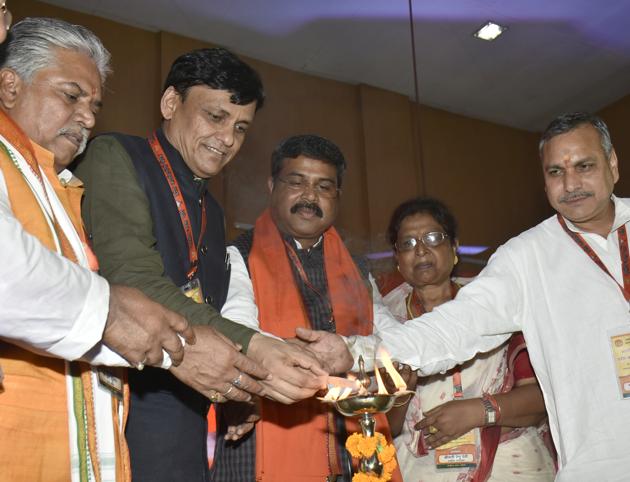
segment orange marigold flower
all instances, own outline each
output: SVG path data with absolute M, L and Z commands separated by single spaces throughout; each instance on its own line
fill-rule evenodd
M 353 457 L 357 458 L 361 456 L 359 449 L 359 444 L 363 438 L 362 434 L 354 433 L 347 438 L 346 444 L 346 448 L 350 453 Z
M 359 472 L 354 475 L 352 479 L 352 482 L 373 482 L 373 478 L 371 475 Z M 379 482 L 378 479 L 374 482 Z
M 376 450 L 377 446 L 377 439 L 374 437 L 363 437 L 361 441 L 359 442 L 358 447 L 359 452 L 365 457 L 369 457 L 369 456 L 373 455 Z
M 387 444 L 379 450 L 378 457 L 379 461 L 384 464 L 388 462 L 394 458 L 396 451 L 394 446 L 390 444 Z
M 397 467 L 398 466 L 397 462 L 395 458 L 392 458 L 391 460 L 384 464 L 383 469 L 384 472 L 387 472 L 391 474 Z

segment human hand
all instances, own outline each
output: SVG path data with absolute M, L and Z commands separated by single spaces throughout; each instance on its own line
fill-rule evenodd
M 347 372 L 352 368 L 354 361 L 343 339 L 340 335 L 324 331 L 312 330 L 304 328 L 296 328 L 296 334 L 299 339 L 308 342 L 308 349 L 315 354 L 320 364 L 331 374 L 338 374 Z
M 426 442 L 430 448 L 438 447 L 446 443 L 459 437 L 473 429 L 484 425 L 485 417 L 485 411 L 481 399 L 476 398 L 465 400 L 455 400 L 447 402 L 425 413 L 423 418 L 415 427 L 416 430 L 423 430 L 426 436 Z
M 255 334 L 250 341 L 247 354 L 267 369 L 272 375 L 271 380 L 265 380 L 263 383 L 265 387 L 265 396 L 282 403 L 289 404 L 311 397 L 319 390 L 326 386 L 323 381 L 328 374 L 320 365 L 316 357 L 309 352 L 292 343 L 287 343 L 277 339 L 259 334 Z
M 260 419 L 260 397 L 254 397 L 250 402 L 232 402 L 222 410 L 222 415 L 227 423 L 227 430 L 224 436 L 225 440 L 237 441 L 253 429 L 255 425 Z
M 209 398 L 212 402 L 221 402 L 227 399 L 239 401 L 247 401 L 251 399 L 250 393 L 261 395 L 264 391 L 263 386 L 253 378 L 261 380 L 268 378 L 270 372 L 250 358 L 240 353 L 238 346 L 210 326 L 195 326 L 197 341 L 195 345 L 186 347 L 186 353 L 182 364 L 177 367 L 171 367 L 170 371 L 181 381 Z
M 140 368 L 145 365 L 161 366 L 163 355 L 163 350 L 169 354 L 174 365 L 179 365 L 182 361 L 184 354 L 184 349 L 181 336 L 189 346 L 195 344 L 195 334 L 184 317 L 172 311 L 153 301 L 136 288 L 118 285 L 110 285 L 109 311 L 102 339 L 104 344 L 127 360 L 132 365 Z
M 417 375 L 417 371 L 412 369 L 410 366 L 404 364 L 394 363 L 394 365 L 400 375 L 407 386 L 407 390 L 415 391 L 418 377 Z M 389 393 L 393 393 L 398 390 L 389 374 L 385 368 L 380 368 L 379 370 L 385 386 Z

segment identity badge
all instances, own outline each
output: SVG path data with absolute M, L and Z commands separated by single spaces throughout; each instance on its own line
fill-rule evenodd
M 111 367 L 99 367 L 97 371 L 98 375 L 98 380 L 100 385 L 110 391 L 119 398 L 122 398 L 123 394 L 123 380 L 122 376 L 117 376 L 121 373 L 116 374 L 121 370 Z
M 199 279 L 198 278 L 194 278 L 187 283 L 180 287 L 183 294 L 190 298 L 197 303 L 203 304 L 203 295 Z
M 616 371 L 616 376 L 621 399 L 630 399 L 630 327 L 625 325 L 608 331 L 614 363 Z
M 435 464 L 438 469 L 459 468 L 476 468 L 479 462 L 480 442 L 478 429 L 474 429 L 469 432 L 435 449 Z

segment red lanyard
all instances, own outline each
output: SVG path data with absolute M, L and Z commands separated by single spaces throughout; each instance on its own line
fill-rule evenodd
M 330 312 L 330 316 L 329 323 L 333 323 L 334 319 L 333 310 L 329 298 L 319 291 L 310 281 L 305 271 L 299 258 L 295 252 L 289 244 L 285 240 L 285 244 L 287 249 L 287 253 L 289 257 L 296 269 L 301 279 L 306 286 L 318 296 L 321 300 L 325 302 Z
M 622 271 L 624 286 L 622 287 L 613 276 L 595 252 L 580 234 L 570 230 L 562 216 L 558 214 L 557 217 L 560 224 L 565 231 L 599 268 L 600 268 L 615 282 L 622 292 L 626 300 L 630 303 L 630 264 L 627 233 L 625 225 L 617 229 Z
M 201 217 L 201 226 L 197 243 L 195 243 L 192 227 L 187 208 L 177 180 L 167 157 L 154 131 L 148 140 L 157 161 L 160 166 L 167 181 L 177 208 L 185 235 L 188 246 L 188 251 L 190 263 L 190 268 L 186 276 L 190 280 L 194 277 L 198 269 L 198 250 L 206 229 L 206 217 L 205 194 L 202 196 L 201 203 L 202 210 Z
M 406 301 L 407 313 L 408 319 L 419 317 L 425 313 L 427 313 L 422 302 L 415 296 L 415 290 L 412 290 L 409 294 Z M 456 400 L 464 397 L 461 375 L 461 370 L 458 368 L 453 371 L 452 377 L 453 387 L 453 395 Z M 451 299 L 454 299 L 459 290 L 460 286 L 453 282 L 451 282 Z M 417 307 L 418 311 L 414 314 L 414 305 Z M 416 303 L 413 303 L 414 299 Z

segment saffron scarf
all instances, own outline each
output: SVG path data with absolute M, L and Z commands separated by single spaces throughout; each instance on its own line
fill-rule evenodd
M 0 443 L 0 453 L 4 454 L 2 466 L 11 473 L 12 480 L 35 480 L 43 475 L 48 480 L 69 480 L 73 464 L 68 448 L 68 386 L 72 386 L 73 402 L 79 457 L 78 466 L 79 480 L 85 480 L 89 477 L 88 459 L 97 482 L 101 480 L 94 408 L 92 372 L 90 365 L 83 362 L 70 362 L 68 374 L 72 383 L 66 384 L 66 369 L 63 361 L 37 355 L 2 341 L 0 347 L 0 360 L 6 372 L 5 391 L 0 397 L 0 404 L 16 407 L 10 411 L 3 410 L 2 426 L 15 427 L 15 435 Z M 62 186 L 54 169 L 52 155 L 34 144 L 8 116 L 0 111 L 0 132 L 10 146 L 1 145 L 0 164 L 14 215 L 26 230 L 51 250 L 59 253 L 76 263 L 80 259 L 86 267 L 90 260 L 80 216 L 80 201 L 83 189 L 76 185 Z M 35 197 L 34 182 L 40 182 L 45 196 L 57 196 L 83 246 L 74 249 L 54 215 L 47 216 Z M 116 444 L 116 480 L 130 480 L 127 448 L 123 436 L 118 437 L 117 429 L 124 425 L 124 420 L 119 420 L 118 403 L 112 400 L 112 414 Z M 25 160 L 36 179 L 33 183 L 27 180 Z M 25 161 L 19 163 L 12 149 L 18 152 Z M 16 458 L 16 447 L 21 456 L 28 457 L 23 462 Z M 37 396 L 40 392 L 46 393 L 45 397 Z M 24 451 L 20 450 L 20 444 L 24 444 Z M 44 431 L 45 437 L 37 436 Z
M 261 411 L 261 418 L 256 427 L 256 480 L 266 482 L 296 482 L 325 481 L 327 476 L 342 474 L 332 415 L 332 408 L 315 399 L 308 399 L 289 406 L 263 399 Z M 294 277 L 284 241 L 267 209 L 258 219 L 255 225 L 253 244 L 248 263 L 262 330 L 284 338 L 293 338 L 297 327 L 310 327 L 310 322 Z M 338 334 L 346 335 L 367 335 L 372 333 L 373 321 L 373 303 L 365 282 L 336 230 L 332 226 L 323 235 L 324 262 L 330 301 Z M 391 441 L 386 417 L 380 415 L 377 419 L 377 428 Z M 346 424 L 347 432 L 360 431 L 358 424 L 350 418 Z M 397 469 L 392 480 L 402 481 Z

